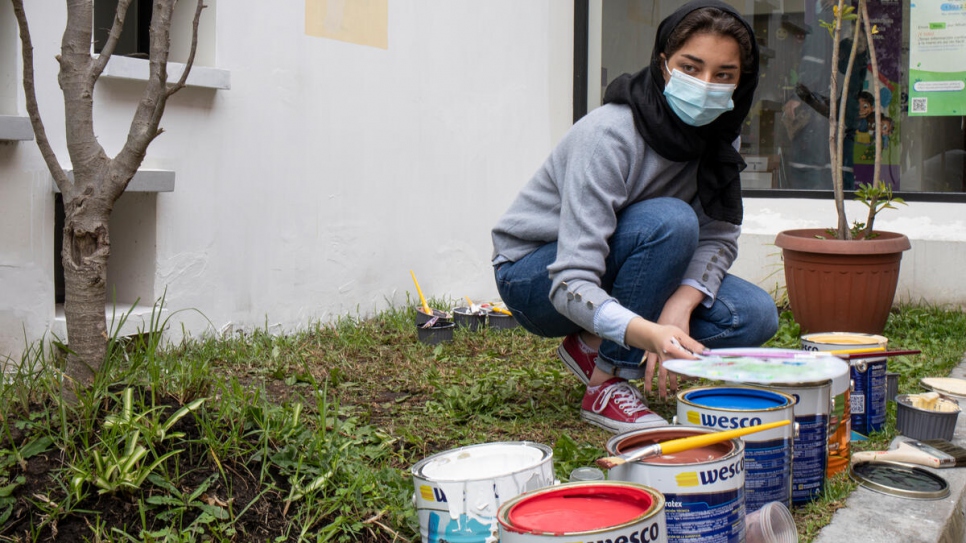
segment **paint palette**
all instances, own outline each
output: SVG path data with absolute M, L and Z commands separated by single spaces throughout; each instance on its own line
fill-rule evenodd
M 756 348 L 758 349 L 715 349 L 710 356 L 702 356 L 696 360 L 673 359 L 665 361 L 663 365 L 669 371 L 687 376 L 714 380 L 747 383 L 770 384 L 782 384 L 811 383 L 830 380 L 848 372 L 849 367 L 846 362 L 837 357 L 819 352 L 798 351 L 787 349 Z

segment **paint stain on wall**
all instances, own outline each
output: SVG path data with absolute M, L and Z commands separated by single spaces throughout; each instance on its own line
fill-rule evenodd
M 388 49 L 388 0 L 305 0 L 305 33 L 310 36 L 327 38 L 367 46 Z

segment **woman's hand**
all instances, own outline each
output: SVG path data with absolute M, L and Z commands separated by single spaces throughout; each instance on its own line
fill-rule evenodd
M 647 394 L 651 393 L 655 369 L 658 374 L 658 396 L 662 401 L 666 399 L 668 388 L 674 393 L 678 387 L 678 379 L 676 374 L 669 374 L 663 366 L 663 361 L 667 359 L 695 359 L 694 352 L 703 352 L 704 346 L 689 337 L 689 325 L 692 312 L 704 298 L 704 294 L 693 287 L 682 284 L 667 301 L 658 320 L 658 324 L 677 329 L 677 335 L 672 335 L 673 339 L 670 348 L 666 345 L 662 344 L 653 349 L 647 349 L 645 376 L 645 390 Z
M 663 361 L 669 359 L 695 359 L 694 352 L 701 352 L 705 349 L 702 344 L 693 339 L 683 330 L 679 326 L 654 323 L 641 318 L 634 318 L 631 322 L 625 335 L 625 341 L 630 345 L 646 350 L 645 391 L 650 395 L 655 370 L 658 370 L 658 395 L 661 400 L 666 399 L 668 387 L 668 371 L 661 366 Z M 676 375 L 671 374 L 670 389 L 676 392 L 677 384 Z

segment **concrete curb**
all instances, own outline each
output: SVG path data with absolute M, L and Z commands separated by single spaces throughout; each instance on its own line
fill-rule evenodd
M 950 496 L 942 500 L 917 500 L 891 496 L 862 488 L 856 489 L 847 499 L 845 507 L 836 511 L 830 524 L 823 528 L 813 542 L 818 543 L 862 543 L 869 542 L 940 543 L 966 542 L 966 468 L 949 468 L 933 470 L 924 467 L 946 479 L 950 487 Z M 952 441 L 956 445 L 966 447 L 966 416 L 960 414 Z M 963 361 L 950 373 L 951 377 L 966 378 L 966 356 Z

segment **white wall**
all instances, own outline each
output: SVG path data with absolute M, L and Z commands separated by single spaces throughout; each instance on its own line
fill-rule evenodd
M 483 4 L 467 1 L 388 2 L 388 48 L 370 47 L 306 35 L 304 2 L 221 1 L 215 14 L 215 67 L 231 71 L 231 90 L 187 88 L 170 100 L 162 124 L 166 132 L 150 146 L 143 167 L 176 171 L 176 190 L 155 195 L 156 236 L 146 238 L 156 256 L 152 296 L 165 294 L 170 310 L 197 309 L 177 314 L 195 335 L 211 325 L 217 330 L 263 327 L 281 332 L 344 315 L 365 315 L 415 296 L 409 270 L 414 270 L 426 295 L 484 300 L 496 297 L 490 266 L 490 227 L 571 123 L 573 2 L 496 0 Z M 55 321 L 52 182 L 34 142 L 0 143 L 0 356 L 18 357 L 24 345 L 57 328 Z M 27 7 L 32 26 L 40 104 L 49 135 L 63 165 L 68 166 L 56 61 L 65 19 L 63 4 L 32 2 Z M 803 215 L 831 225 L 813 209 L 833 210 L 830 202 L 751 200 L 736 274 L 771 282 L 759 273 L 777 265 L 776 250 L 768 245 L 781 225 Z M 962 259 L 940 242 L 915 239 L 913 252 L 904 262 L 901 290 L 910 298 L 952 297 L 963 300 L 963 289 L 942 283 L 948 262 L 962 268 Z M 122 80 L 100 80 L 96 95 L 96 132 L 111 156 L 121 148 L 142 83 Z M 942 233 L 964 231 L 953 206 L 913 204 L 882 219 L 882 227 L 910 228 L 927 219 Z M 26 115 L 22 88 L 17 87 L 15 115 Z M 20 61 L 0 50 L 0 67 Z
M 388 48 L 384 49 L 305 35 L 305 2 L 230 1 L 217 5 L 215 66 L 231 72 L 231 90 L 185 89 L 169 101 L 162 124 L 166 132 L 150 146 L 143 167 L 176 171 L 176 190 L 157 194 L 155 297 L 166 293 L 169 309 L 195 308 L 217 328 L 273 326 L 286 330 L 347 314 L 369 314 L 390 304 L 403 304 L 415 291 L 408 270 L 413 269 L 426 296 L 470 297 L 482 301 L 496 296 L 491 273 L 489 227 L 571 123 L 573 5 L 568 2 L 462 1 L 388 2 Z M 0 143 L 0 354 L 17 357 L 25 342 L 41 338 L 54 318 L 52 183 L 34 142 Z M 56 82 L 58 53 L 65 20 L 63 3 L 29 3 L 40 104 L 48 133 L 63 165 L 69 165 L 64 142 L 62 96 Z M 112 156 L 121 148 L 142 83 L 101 79 L 96 90 L 96 130 L 101 143 Z M 182 314 L 197 333 L 207 322 L 189 311 Z M 17 115 L 26 116 L 22 88 L 17 86 Z M 18 50 L 12 61 L 20 71 Z

